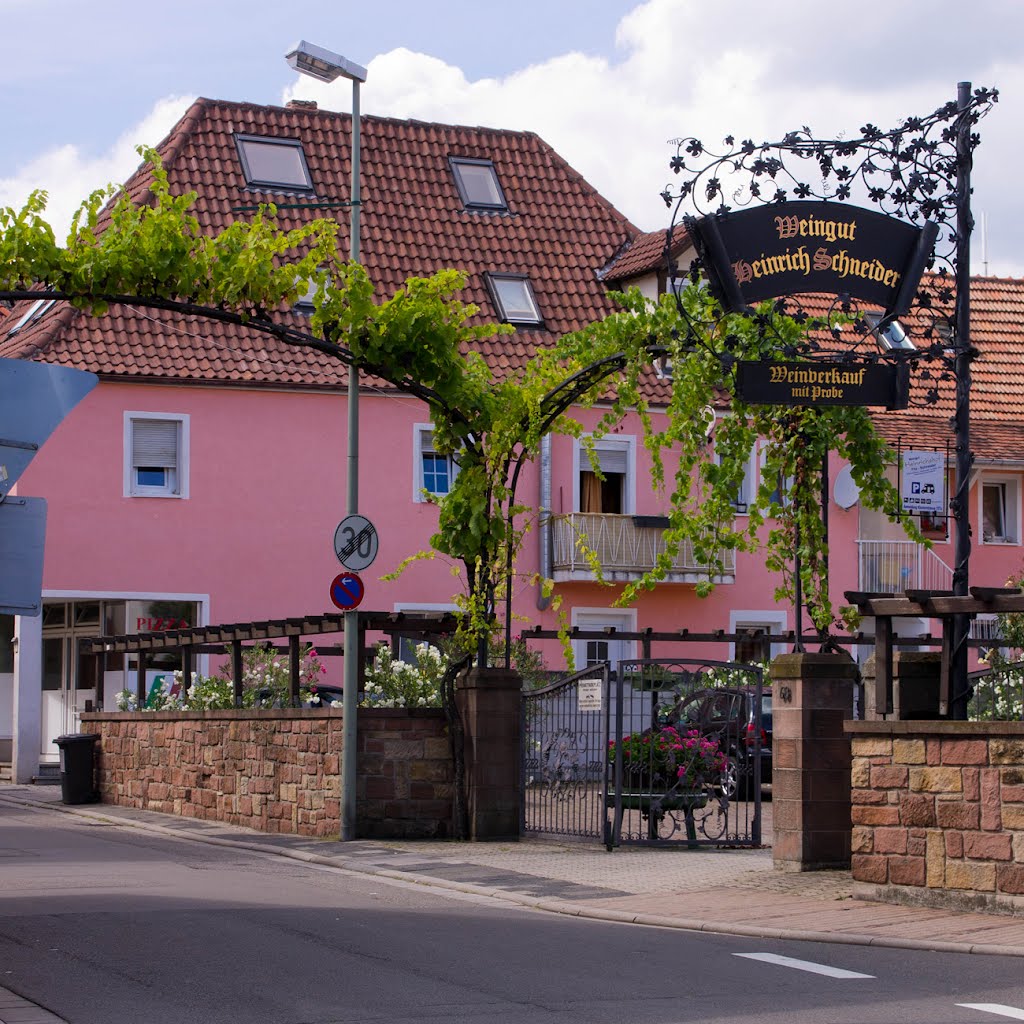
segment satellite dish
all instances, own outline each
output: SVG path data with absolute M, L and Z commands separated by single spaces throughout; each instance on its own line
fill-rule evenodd
M 851 467 L 847 464 L 837 475 L 833 489 L 833 498 L 837 505 L 844 509 L 849 509 L 859 501 L 860 490 L 852 476 Z

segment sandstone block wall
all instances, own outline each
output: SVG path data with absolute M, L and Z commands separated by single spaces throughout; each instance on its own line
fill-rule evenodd
M 852 744 L 852 873 L 859 895 L 902 902 L 992 910 L 1024 915 L 1024 723 L 1006 722 L 847 722 Z
M 82 715 L 82 731 L 101 735 L 97 745 L 98 784 L 103 802 L 235 824 L 263 831 L 323 837 L 336 836 L 340 833 L 340 761 L 343 717 L 339 709 L 129 713 L 91 713 Z M 358 749 L 357 834 L 362 838 L 450 836 L 452 826 L 452 765 L 443 712 L 433 710 L 363 709 L 359 711 Z

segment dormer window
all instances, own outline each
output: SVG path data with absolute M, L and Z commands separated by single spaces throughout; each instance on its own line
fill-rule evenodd
M 312 182 L 301 141 L 296 139 L 284 139 L 247 135 L 235 135 L 236 143 L 247 184 L 251 187 L 266 190 L 312 191 Z
M 507 210 L 507 204 L 493 165 L 490 161 L 465 158 L 450 158 L 450 162 L 462 201 L 467 209 L 501 211 Z
M 543 323 L 528 277 L 524 275 L 510 275 L 486 274 L 487 280 L 500 318 L 507 323 L 525 326 L 539 326 Z
M 39 299 L 34 302 L 20 319 L 12 326 L 8 332 L 8 336 L 12 336 L 41 318 L 54 304 L 56 300 L 52 299 Z

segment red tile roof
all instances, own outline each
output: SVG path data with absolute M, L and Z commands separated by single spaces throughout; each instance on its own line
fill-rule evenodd
M 971 425 L 971 447 L 979 461 L 1024 461 L 1024 280 L 976 276 L 971 283 L 971 344 L 978 354 L 971 366 L 970 415 Z M 942 447 L 953 436 L 951 421 L 955 408 L 955 387 L 950 370 L 935 361 L 922 364 L 932 376 L 930 381 L 912 377 L 909 410 L 899 413 L 879 411 L 873 414 L 877 427 L 892 443 L 905 447 Z M 917 309 L 901 321 L 919 351 L 941 340 L 933 324 L 953 312 L 951 304 L 937 301 L 930 314 Z M 832 300 L 821 296 L 802 296 L 801 304 L 811 313 L 822 314 Z M 921 288 L 938 297 L 945 282 L 936 276 L 925 276 Z M 925 403 L 926 391 L 931 384 L 938 388 L 938 400 L 932 404 Z M 851 327 L 843 330 L 843 339 L 854 339 Z M 874 346 L 862 342 L 861 349 L 871 350 Z
M 392 294 L 407 278 L 454 266 L 467 272 L 470 282 L 461 297 L 481 307 L 480 320 L 499 320 L 483 278 L 484 272 L 528 273 L 545 325 L 480 344 L 497 375 L 525 362 L 534 348 L 606 315 L 613 307 L 596 272 L 640 232 L 536 134 L 371 117 L 361 118 L 362 217 L 361 258 L 382 297 Z M 138 379 L 338 386 L 345 379 L 344 367 L 318 354 L 289 347 L 250 330 L 191 317 L 118 307 L 96 320 L 61 305 L 13 337 L 0 338 L 0 355 L 54 361 L 104 374 Z M 234 141 L 235 132 L 301 140 L 318 200 L 340 203 L 348 199 L 350 176 L 350 115 L 324 111 L 197 99 L 160 147 L 173 190 L 198 192 L 194 212 L 206 230 L 220 230 L 241 215 L 236 208 L 263 202 L 309 201 L 311 197 L 248 188 Z M 508 203 L 507 213 L 466 211 L 456 186 L 448 157 L 468 157 L 492 161 Z M 341 253 L 349 252 L 349 211 L 281 209 L 280 227 L 290 229 L 314 216 L 337 216 Z M 145 198 L 149 177 L 140 169 L 126 185 L 137 201 Z
M 666 270 L 666 230 L 642 234 L 631 241 L 621 253 L 617 255 L 610 267 L 601 273 L 602 279 L 608 282 L 620 282 L 654 272 Z M 676 225 L 672 232 L 671 253 L 673 257 L 677 257 L 691 245 L 690 237 L 682 225 Z M 680 270 L 685 273 L 687 268 L 681 267 Z
M 456 266 L 470 275 L 463 298 L 480 306 L 482 321 L 499 318 L 483 279 L 486 270 L 529 274 L 545 326 L 482 343 L 479 347 L 499 377 L 524 363 L 534 348 L 611 312 L 606 290 L 664 266 L 665 231 L 642 234 L 535 134 L 368 117 L 362 118 L 362 189 L 361 257 L 382 296 L 390 295 L 407 277 Z M 337 388 L 345 382 L 344 367 L 312 351 L 287 346 L 264 334 L 199 318 L 121 307 L 96 320 L 61 302 L 11 337 L 0 332 L 0 356 L 58 362 L 110 376 L 143 380 Z M 301 139 L 318 200 L 341 203 L 349 196 L 350 115 L 312 109 L 271 107 L 199 99 L 159 147 L 174 190 L 198 192 L 195 212 L 206 229 L 219 231 L 240 215 L 236 208 L 262 202 L 286 203 L 310 198 L 248 189 L 236 149 L 234 133 Z M 1024 459 L 1024 414 L 1024 280 L 975 278 L 972 293 L 972 343 L 980 353 L 972 368 L 972 446 L 979 459 Z M 954 389 L 947 382 L 936 405 L 875 416 L 880 429 L 895 443 L 940 446 L 949 438 Z M 508 202 L 508 213 L 464 210 L 449 163 L 449 156 L 492 160 Z M 284 229 L 332 211 L 281 209 L 278 217 Z M 145 200 L 149 177 L 140 169 L 126 185 L 136 200 Z M 336 209 L 342 253 L 348 251 L 349 212 Z M 649 395 L 655 402 L 667 398 L 667 384 L 652 379 Z M 690 244 L 681 225 L 672 235 L 675 255 Z M 922 399 L 920 387 L 912 392 L 912 403 Z

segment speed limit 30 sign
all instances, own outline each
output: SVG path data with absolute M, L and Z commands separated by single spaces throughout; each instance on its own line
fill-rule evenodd
M 369 520 L 360 515 L 353 514 L 345 517 L 339 524 L 334 535 L 334 548 L 336 556 L 341 564 L 347 568 L 357 572 L 370 566 L 376 558 L 378 550 L 378 536 L 375 528 Z

